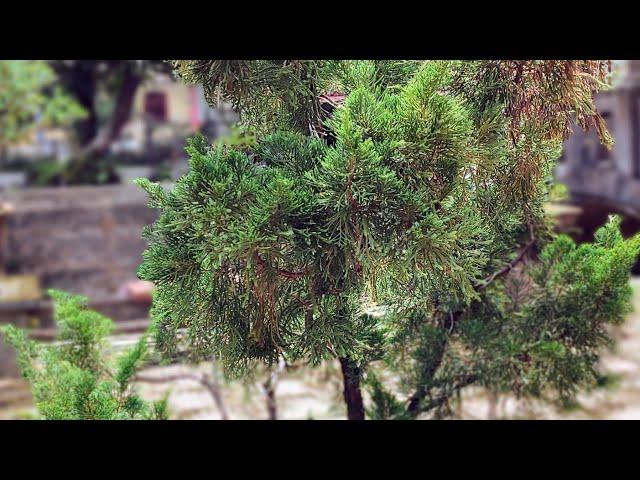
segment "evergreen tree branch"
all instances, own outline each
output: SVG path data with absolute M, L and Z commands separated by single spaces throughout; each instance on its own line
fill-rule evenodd
M 516 265 L 522 261 L 529 250 L 535 245 L 536 241 L 533 230 L 533 226 L 529 225 L 530 240 L 521 248 L 519 253 L 514 260 L 508 263 L 501 269 L 488 276 L 479 284 L 475 286 L 475 290 L 480 291 L 485 289 L 495 280 L 511 271 Z
M 535 245 L 536 241 L 533 227 L 531 223 L 528 224 L 529 234 L 529 241 L 521 248 L 519 253 L 516 258 L 499 270 L 485 278 L 482 282 L 473 288 L 477 291 L 482 291 L 497 279 L 509 273 L 516 265 L 522 261 L 529 250 Z M 429 402 L 426 406 L 422 404 L 424 398 L 429 394 L 429 390 L 423 386 L 420 386 L 415 393 L 411 395 L 407 404 L 407 409 L 410 414 L 414 416 L 421 412 L 440 405 L 449 397 L 444 396 L 440 400 L 433 402 Z M 427 379 L 434 377 L 442 362 L 448 341 L 448 336 L 441 338 L 441 344 L 437 346 L 440 353 L 437 361 L 430 365 L 424 373 Z M 464 310 L 458 310 L 454 312 L 442 313 L 444 317 L 444 321 L 449 321 L 451 329 L 455 325 L 464 312 Z M 475 377 L 469 375 L 465 380 L 459 384 L 459 389 L 470 384 Z

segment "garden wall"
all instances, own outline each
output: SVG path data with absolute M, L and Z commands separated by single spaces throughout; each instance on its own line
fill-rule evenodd
M 86 295 L 93 299 L 101 299 L 115 295 L 124 280 L 136 279 L 135 270 L 140 261 L 145 244 L 141 237 L 142 226 L 152 223 L 157 213 L 146 206 L 146 194 L 133 184 L 97 187 L 71 187 L 21 190 L 6 196 L 15 210 L 6 218 L 5 267 L 9 272 L 37 274 L 45 288 L 58 288 Z
M 149 305 L 132 302 L 123 287 L 125 283 L 136 279 L 136 268 L 140 263 L 145 244 L 141 237 L 141 229 L 155 220 L 157 212 L 147 207 L 147 195 L 135 185 L 116 185 L 112 186 L 94 186 L 27 189 L 1 194 L 2 200 L 11 204 L 12 210 L 4 219 L 4 229 L 2 245 L 2 261 L 5 273 L 35 275 L 39 278 L 43 298 L 0 303 L 0 323 L 12 323 L 35 328 L 51 328 L 51 303 L 43 296 L 47 288 L 54 288 L 88 296 L 93 307 L 118 321 L 147 318 Z M 3 356 L 0 351 L 0 365 Z

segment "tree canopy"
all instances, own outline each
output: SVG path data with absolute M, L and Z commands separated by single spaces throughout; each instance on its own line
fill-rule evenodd
M 243 61 L 174 61 L 178 76 L 203 85 L 209 101 L 231 101 L 256 139 L 248 145 L 210 144 L 200 136 L 189 141 L 190 171 L 169 191 L 146 180 L 139 180 L 161 217 L 143 233 L 149 243 L 138 275 L 157 284 L 153 308 L 157 345 L 168 355 L 183 341 L 196 358 L 221 357 L 229 375 L 243 375 L 256 360 L 272 363 L 281 355 L 288 361 L 318 362 L 338 357 L 342 365 L 349 418 L 365 418 L 359 381 L 364 378 L 371 391 L 371 418 L 413 418 L 425 412 L 446 413 L 450 399 L 463 387 L 476 383 L 497 392 L 566 399 L 595 378 L 599 349 L 609 342 L 605 325 L 620 322 L 629 308 L 628 274 L 640 248 L 638 236 L 624 241 L 615 218 L 599 232 L 595 243 L 577 246 L 567 236 L 556 236 L 542 209 L 550 188 L 552 167 L 573 124 L 596 128 L 607 145 L 612 141 L 592 102 L 593 93 L 606 85 L 610 63 L 600 61 Z M 376 374 L 389 369 L 400 377 L 400 387 L 392 392 Z

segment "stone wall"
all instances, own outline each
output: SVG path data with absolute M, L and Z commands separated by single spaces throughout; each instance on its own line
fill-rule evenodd
M 122 285 L 137 278 L 136 273 L 145 244 L 141 237 L 141 229 L 155 220 L 157 212 L 147 207 L 147 195 L 134 185 L 101 186 L 29 189 L 0 194 L 1 200 L 10 202 L 14 209 L 5 219 L 1 256 L 5 272 L 38 275 L 43 292 L 43 299 L 34 301 L 0 303 L 0 324 L 8 322 L 31 328 L 47 328 L 52 326 L 52 303 L 45 298 L 46 289 L 55 288 L 87 296 L 92 307 L 119 322 L 147 318 L 149 305 L 132 302 Z M 0 376 L 16 375 L 13 352 L 0 344 Z
M 3 195 L 13 206 L 14 210 L 5 220 L 5 236 L 3 248 L 4 269 L 10 273 L 34 274 L 38 276 L 43 289 L 55 288 L 87 296 L 96 305 L 122 304 L 121 312 L 115 312 L 117 321 L 146 315 L 146 310 L 127 304 L 126 295 L 122 287 L 124 283 L 136 279 L 136 268 L 140 263 L 145 244 L 141 237 L 141 229 L 155 220 L 157 212 L 147 207 L 147 195 L 134 185 L 26 189 Z
M 588 132 L 576 127 L 573 135 L 565 142 L 563 156 L 555 171 L 557 180 L 567 185 L 573 201 L 578 204 L 597 203 L 608 206 L 610 210 L 622 213 L 636 219 L 640 219 L 640 62 L 632 61 L 621 64 L 620 77 L 614 89 L 599 92 L 595 98 L 596 105 L 615 141 L 614 147 L 609 151 L 602 146 L 594 129 Z

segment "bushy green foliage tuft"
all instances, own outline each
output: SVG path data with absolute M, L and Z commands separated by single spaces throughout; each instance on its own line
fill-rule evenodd
M 28 339 L 26 332 L 11 325 L 7 325 L 0 328 L 5 341 L 15 348 L 22 374 L 30 383 L 35 403 L 41 416 L 46 419 L 69 420 L 150 419 L 167 419 L 166 400 L 149 404 L 137 395 L 131 384 L 136 372 L 143 365 L 147 351 L 147 339 L 144 335 L 133 348 L 115 359 L 115 369 L 112 365 L 112 360 L 106 351 L 106 338 L 112 330 L 112 321 L 96 312 L 88 310 L 85 298 L 50 289 L 49 293 L 55 304 L 55 318 L 58 329 L 57 341 L 52 345 L 40 344 Z

